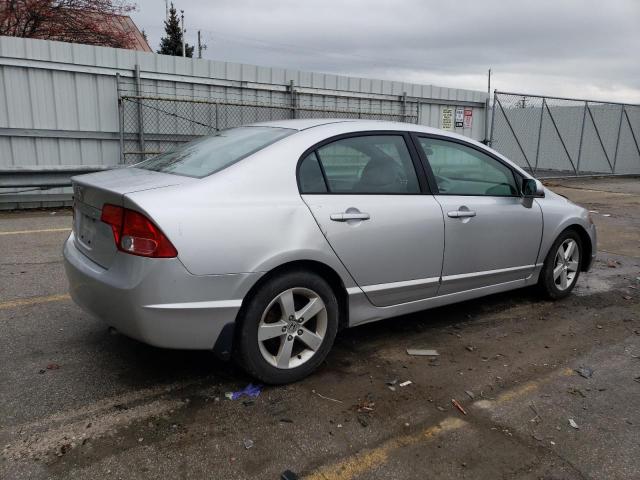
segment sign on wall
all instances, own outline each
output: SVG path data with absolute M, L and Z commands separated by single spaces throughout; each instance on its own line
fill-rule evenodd
M 471 108 L 465 108 L 464 111 L 464 128 L 472 128 L 473 113 L 473 109 Z
M 453 109 L 449 107 L 443 107 L 441 113 L 442 111 L 441 124 L 441 129 L 446 130 L 453 130 Z
M 456 106 L 455 117 L 455 128 L 459 128 L 463 127 L 464 109 L 463 107 L 459 106 L 457 108 Z

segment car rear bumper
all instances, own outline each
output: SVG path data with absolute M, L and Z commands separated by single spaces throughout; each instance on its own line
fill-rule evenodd
M 133 256 L 119 252 L 109 269 L 105 269 L 92 261 L 76 248 L 72 233 L 64 246 L 64 263 L 72 299 L 82 308 L 125 335 L 157 347 L 183 349 L 212 349 L 226 326 L 234 323 L 244 296 L 260 275 L 256 273 L 196 276 L 189 273 L 178 259 L 155 259 Z

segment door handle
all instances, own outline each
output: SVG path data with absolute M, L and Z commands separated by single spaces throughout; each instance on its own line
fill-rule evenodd
M 449 211 L 447 214 L 448 217 L 453 218 L 464 218 L 473 217 L 477 216 L 475 211 L 467 210 L 456 210 L 454 211 Z
M 367 213 L 361 213 L 363 212 L 357 213 L 346 212 L 342 213 L 330 214 L 330 220 L 341 222 L 345 222 L 349 220 L 369 220 L 371 216 Z

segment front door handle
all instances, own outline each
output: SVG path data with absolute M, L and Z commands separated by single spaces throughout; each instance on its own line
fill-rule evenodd
M 341 213 L 330 214 L 330 220 L 341 222 L 345 222 L 351 220 L 369 220 L 371 216 L 367 213 L 359 212 L 345 212 Z
M 447 214 L 448 217 L 453 218 L 466 218 L 473 217 L 477 216 L 475 211 L 467 210 L 456 210 L 454 211 L 449 211 Z

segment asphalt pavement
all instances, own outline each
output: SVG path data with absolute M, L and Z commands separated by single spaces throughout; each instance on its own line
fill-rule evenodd
M 81 311 L 69 298 L 61 258 L 62 244 L 70 230 L 71 215 L 68 210 L 0 213 L 0 478 L 154 478 L 279 479 L 285 470 L 309 479 L 640 479 L 640 178 L 553 180 L 550 188 L 590 208 L 600 233 L 599 255 L 592 271 L 581 276 L 574 294 L 559 302 L 544 301 L 533 290 L 524 289 L 342 331 L 323 368 L 306 380 L 288 386 L 264 388 L 256 399 L 229 400 L 224 393 L 241 390 L 252 380 L 231 364 L 216 360 L 210 352 L 171 351 L 154 348 L 108 332 L 104 325 Z M 407 356 L 406 348 L 437 349 L 439 357 Z

